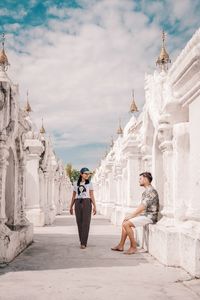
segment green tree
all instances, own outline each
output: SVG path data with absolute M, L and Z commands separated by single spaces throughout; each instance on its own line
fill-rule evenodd
M 71 179 L 72 177 L 72 182 L 74 182 L 78 180 L 80 173 L 78 170 L 74 169 L 72 171 L 72 175 Z
M 65 168 L 66 173 L 69 177 L 71 181 L 72 175 L 72 164 L 70 163 L 68 163 Z
M 78 170 L 74 169 L 71 163 L 68 163 L 65 168 L 67 176 L 68 175 L 70 179 L 70 180 L 72 183 L 78 180 L 79 174 L 80 174 Z

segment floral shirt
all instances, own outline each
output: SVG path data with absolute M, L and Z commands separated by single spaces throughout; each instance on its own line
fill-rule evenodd
M 145 206 L 145 211 L 141 214 L 148 217 L 154 222 L 152 223 L 156 223 L 157 221 L 159 209 L 159 197 L 157 192 L 154 187 L 150 185 L 151 186 L 148 186 L 142 194 L 142 199 L 141 203 Z

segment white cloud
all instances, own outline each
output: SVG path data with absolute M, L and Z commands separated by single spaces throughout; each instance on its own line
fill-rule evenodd
M 15 20 L 19 20 L 20 19 L 26 15 L 26 13 L 25 9 L 21 6 L 19 6 L 16 12 L 16 10 L 10 10 L 6 8 L 0 8 L 0 16 L 4 17 L 6 16 L 14 18 Z
M 8 24 L 4 25 L 4 28 L 5 32 L 14 31 L 18 30 L 18 28 L 19 30 L 21 26 L 19 25 L 21 24 L 15 23 L 11 24 Z
M 9 10 L 5 8 L 1 8 L 0 11 L 0 16 L 10 15 L 8 14 L 10 14 Z
M 135 97 L 140 108 L 144 101 L 144 73 L 149 69 L 153 70 L 160 47 L 160 26 L 155 22 L 148 24 L 148 18 L 143 12 L 134 12 L 134 2 L 127 0 L 115 0 L 111 1 L 95 1 L 84 9 L 60 9 L 53 7 L 49 9 L 49 13 L 66 18 L 59 20 L 55 19 L 49 21 L 48 27 L 39 27 L 23 30 L 18 37 L 10 36 L 8 40 L 10 46 L 17 50 L 8 52 L 11 67 L 9 72 L 12 79 L 20 84 L 21 96 L 21 101 L 25 101 L 26 89 L 30 90 L 30 99 L 34 112 L 34 117 L 39 127 L 43 116 L 47 131 L 54 135 L 54 140 L 57 148 L 79 147 L 85 144 L 107 143 L 111 135 L 115 134 L 118 123 L 118 118 L 122 116 L 124 124 L 129 118 L 128 112 L 131 101 L 131 90 L 135 87 Z M 91 162 L 94 166 L 95 159 L 92 155 Z M 173 43 L 181 40 L 174 37 Z M 94 156 L 95 151 L 90 148 L 90 152 Z M 162 9 L 158 6 L 150 9 Z M 80 1 L 84 5 L 89 2 Z M 24 53 L 19 53 L 22 49 Z M 168 43 L 173 41 L 169 39 Z

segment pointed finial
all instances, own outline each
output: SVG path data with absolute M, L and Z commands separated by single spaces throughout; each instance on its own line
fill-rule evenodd
M 134 95 L 134 90 L 132 90 L 132 102 L 130 107 L 130 111 L 131 113 L 138 112 L 138 109 L 135 102 Z
M 28 113 L 32 112 L 32 109 L 29 102 L 29 98 L 28 95 L 29 97 L 28 91 L 27 89 L 27 98 L 26 103 L 24 109 L 24 111 Z
M 42 125 L 40 129 L 40 133 L 42 134 L 45 134 L 46 133 L 43 123 L 43 117 L 42 120 Z
M 7 70 L 7 68 L 9 64 L 7 56 L 5 52 L 4 46 L 5 44 L 5 33 L 2 33 L 1 41 L 2 47 L 2 49 L 0 51 L 0 66 L 4 69 L 2 70 Z
M 162 46 L 160 54 L 156 62 L 156 65 L 160 65 L 158 66 L 162 69 L 160 70 L 167 70 L 168 68 L 168 63 L 171 63 L 171 60 L 168 53 L 167 52 L 165 46 L 166 34 L 163 29 L 162 34 Z
M 117 132 L 118 135 L 123 135 L 123 130 L 121 126 L 121 119 L 119 119 L 119 126 Z

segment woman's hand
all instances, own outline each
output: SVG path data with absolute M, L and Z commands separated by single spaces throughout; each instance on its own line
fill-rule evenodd
M 93 207 L 93 215 L 96 215 L 97 212 L 96 207 Z
M 70 211 L 69 209 L 71 215 L 73 215 L 73 207 L 70 207 Z

